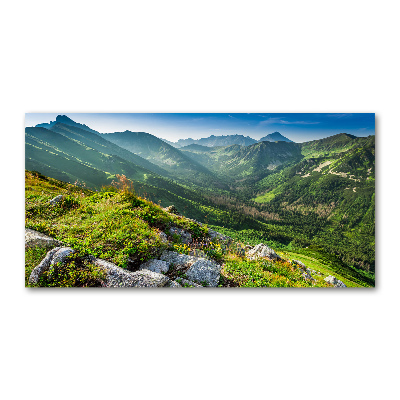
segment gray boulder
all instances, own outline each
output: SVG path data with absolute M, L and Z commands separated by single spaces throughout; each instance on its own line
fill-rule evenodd
M 330 275 L 323 280 L 329 283 L 335 287 L 347 287 L 343 282 L 339 280 L 335 277 Z
M 39 278 L 45 273 L 43 272 L 49 271 L 55 268 L 59 265 L 64 263 L 66 259 L 70 254 L 74 253 L 73 249 L 66 247 L 56 247 L 48 252 L 45 257 L 38 266 L 34 268 L 29 278 L 29 284 L 36 284 L 39 282 Z
M 29 284 L 36 284 L 38 283 L 40 278 L 43 274 L 45 272 L 49 270 L 54 254 L 58 252 L 61 248 L 60 247 L 56 247 L 48 252 L 45 257 L 40 263 L 40 264 L 33 269 L 29 278 Z
M 139 270 L 144 270 L 144 269 L 158 273 L 164 273 L 168 272 L 170 263 L 165 261 L 160 260 L 152 259 L 140 265 Z
M 74 253 L 74 249 L 67 247 L 62 247 L 54 254 L 50 263 L 50 269 L 57 267 L 57 265 L 62 265 L 66 260 L 68 256 Z
M 51 237 L 44 234 L 31 229 L 25 229 L 25 246 L 26 248 L 31 247 L 39 247 L 50 248 L 59 246 L 63 246 L 61 242 Z
M 172 281 L 167 277 L 163 275 L 146 269 L 134 272 L 130 272 L 123 269 L 110 262 L 92 257 L 90 257 L 90 261 L 96 266 L 106 272 L 106 278 L 104 282 L 104 287 L 169 287 Z
M 179 270 L 184 271 L 189 280 L 199 283 L 205 283 L 209 286 L 213 286 L 214 287 L 218 285 L 219 281 L 221 266 L 211 260 L 188 255 L 186 255 L 171 251 L 164 251 L 161 256 L 160 259 L 174 265 Z
M 201 258 L 200 258 L 186 271 L 186 275 L 189 280 L 192 280 L 200 283 L 204 283 L 208 286 L 214 287 L 218 286 L 220 276 L 221 266 L 213 261 Z
M 55 205 L 61 201 L 64 197 L 63 195 L 59 195 L 55 197 L 49 201 L 50 206 L 51 205 Z
M 189 268 L 190 266 L 196 262 L 198 258 L 193 256 L 182 254 L 172 251 L 165 250 L 160 257 L 160 259 L 174 265 L 176 268 L 181 270 Z
M 273 249 L 262 243 L 260 243 L 253 248 L 247 252 L 247 258 L 251 260 L 254 260 L 258 258 L 267 258 L 271 260 L 275 260 L 280 259 L 280 258 Z

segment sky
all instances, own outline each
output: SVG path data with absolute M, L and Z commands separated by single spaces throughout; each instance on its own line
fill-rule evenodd
M 371 113 L 178 113 L 61 113 L 30 113 L 25 115 L 25 126 L 34 126 L 40 123 L 54 121 L 58 114 L 65 115 L 77 122 L 84 124 L 101 133 L 120 132 L 125 130 L 147 132 L 161 138 L 175 142 L 179 139 L 191 138 L 196 139 L 203 137 L 238 134 L 258 139 L 276 131 L 295 142 L 301 142 L 319 139 L 343 132 L 357 136 L 375 135 L 375 114 Z

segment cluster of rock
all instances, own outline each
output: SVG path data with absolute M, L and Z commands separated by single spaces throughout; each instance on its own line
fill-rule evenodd
M 246 257 L 250 260 L 255 260 L 259 258 L 267 258 L 274 261 L 280 259 L 280 258 L 273 249 L 262 243 L 255 245 L 255 247 L 251 248 L 247 251 Z
M 104 272 L 106 277 L 102 283 L 103 287 L 178 287 L 182 286 L 201 287 L 205 286 L 212 287 L 218 286 L 220 276 L 221 266 L 215 261 L 207 259 L 204 252 L 194 249 L 192 255 L 187 255 L 172 251 L 164 251 L 158 259 L 153 259 L 141 264 L 138 271 L 132 272 L 119 267 L 113 263 L 88 255 L 88 261 Z M 65 263 L 69 256 L 75 252 L 71 247 L 63 247 L 62 242 L 43 234 L 30 229 L 25 229 L 25 247 L 37 246 L 51 249 L 38 266 L 34 268 L 29 279 L 29 284 L 37 284 L 46 271 L 50 272 L 59 266 Z M 180 234 L 188 238 L 188 232 L 180 230 Z
M 168 229 L 171 236 L 175 235 L 179 236 L 182 243 L 187 244 L 192 243 L 192 235 L 188 232 L 182 229 L 176 227 L 172 227 Z
M 298 260 L 292 260 L 292 265 L 300 269 L 303 277 L 308 280 L 315 281 L 315 279 L 311 274 L 316 272 L 313 270 L 312 270 L 305 265 L 305 264 Z
M 162 255 L 160 260 L 151 260 L 141 265 L 139 271 L 131 272 L 119 267 L 112 263 L 92 256 L 88 256 L 88 261 L 105 273 L 105 278 L 102 283 L 102 287 L 181 287 L 180 281 L 184 286 L 203 287 L 202 286 L 217 287 L 219 281 L 221 266 L 215 262 L 202 258 L 185 255 L 170 251 L 165 251 Z M 71 247 L 55 247 L 47 253 L 45 258 L 41 262 L 32 272 L 29 279 L 29 284 L 38 284 L 40 279 L 46 272 L 50 272 L 55 269 L 64 264 L 69 256 L 75 252 Z M 185 278 L 181 279 L 178 278 L 174 280 L 165 275 L 172 266 L 180 271 Z
M 105 272 L 105 278 L 101 285 L 104 287 L 178 287 L 180 285 L 172 281 L 167 277 L 161 274 L 147 270 L 132 272 L 123 269 L 110 262 L 90 256 L 87 259 L 99 269 Z M 37 284 L 46 271 L 50 272 L 66 262 L 68 256 L 74 253 L 74 249 L 67 247 L 56 247 L 48 252 L 46 256 L 38 266 L 34 268 L 29 279 L 29 284 Z
M 168 268 L 172 266 L 188 279 L 195 282 L 203 284 L 207 286 L 214 287 L 218 286 L 220 276 L 221 266 L 216 262 L 212 260 L 201 257 L 197 257 L 195 256 L 182 254 L 172 251 L 165 250 L 161 256 L 160 259 L 168 264 Z
M 298 260 L 292 260 L 292 265 L 296 266 L 296 267 L 301 269 L 303 277 L 306 279 L 310 280 L 315 281 L 315 278 L 310 274 L 322 276 L 323 274 L 320 272 L 307 267 L 305 264 Z M 325 278 L 324 279 L 324 280 L 335 287 L 347 287 L 343 282 L 339 280 L 335 277 L 331 275 Z
M 61 246 L 62 244 L 61 242 L 51 237 L 44 234 L 31 229 L 26 228 L 25 231 L 25 248 L 32 247 L 40 247 L 49 248 L 57 246 Z
M 325 281 L 331 284 L 335 287 L 347 287 L 343 282 L 339 280 L 335 277 L 331 275 L 327 276 L 329 277 L 324 278 L 324 282 Z

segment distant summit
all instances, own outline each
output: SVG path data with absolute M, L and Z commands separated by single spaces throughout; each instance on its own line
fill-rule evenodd
M 88 127 L 87 125 L 78 123 L 69 118 L 68 116 L 64 115 L 58 115 L 55 121 L 50 121 L 50 123 L 42 123 L 35 126 L 49 129 L 52 128 L 55 124 L 60 123 L 71 126 L 80 128 L 93 133 L 98 133 L 96 134 L 100 133 Z
M 258 142 L 256 140 L 248 136 L 238 135 L 229 135 L 223 136 L 225 135 L 219 136 L 212 135 L 209 137 L 196 140 L 190 138 L 186 139 L 179 139 L 176 144 L 178 148 L 193 144 L 197 144 L 203 146 L 211 147 L 222 146 L 230 146 L 235 144 L 243 146 L 248 146 Z
M 274 142 L 278 141 L 293 142 L 293 141 L 285 137 L 281 134 L 278 132 L 274 132 L 270 134 L 260 139 L 259 138 L 259 142 L 266 141 Z

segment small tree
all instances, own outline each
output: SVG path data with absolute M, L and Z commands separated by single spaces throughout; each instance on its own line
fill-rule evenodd
M 122 174 L 123 175 L 116 174 L 117 181 L 112 181 L 112 186 L 113 186 L 125 193 L 127 193 L 136 194 L 134 189 L 133 182 L 124 175 Z

